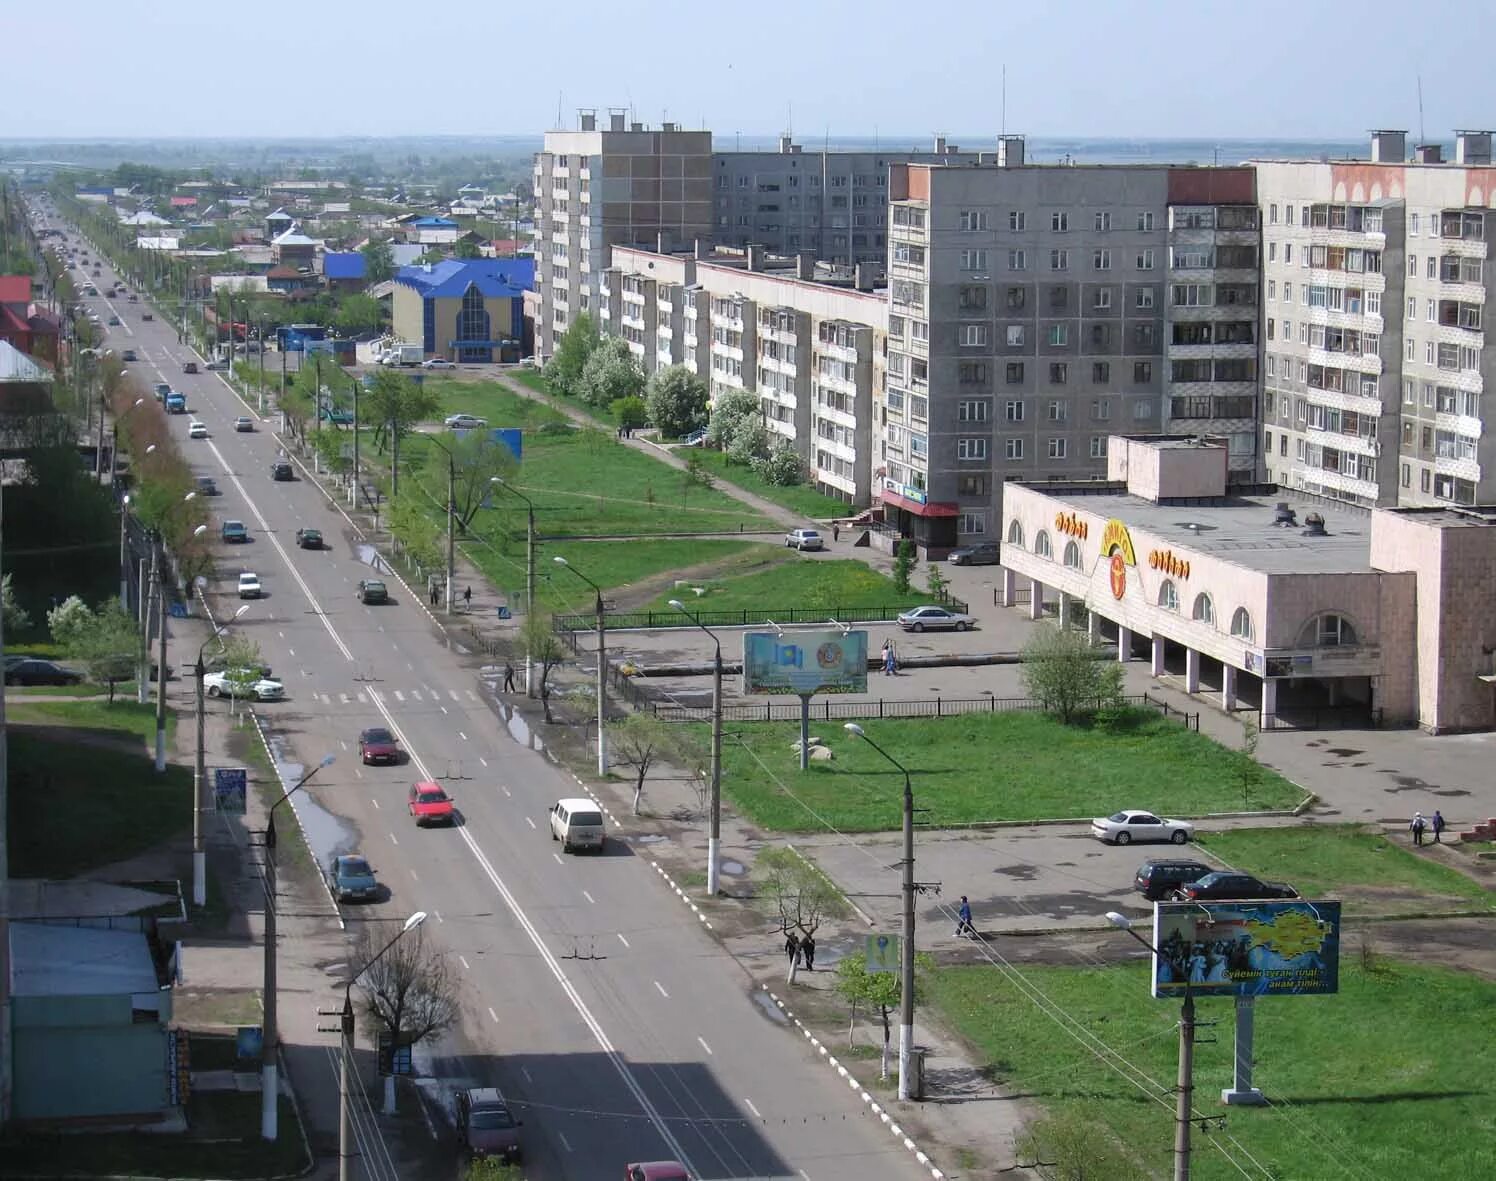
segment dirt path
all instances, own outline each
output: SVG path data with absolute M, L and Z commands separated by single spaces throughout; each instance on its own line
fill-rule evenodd
M 788 559 L 789 551 L 764 546 L 765 553 L 748 553 L 671 570 L 654 575 L 623 587 L 609 595 L 615 613 L 642 610 L 663 592 L 672 588 L 676 582 L 704 582 L 729 576 L 734 577 L 755 573 L 772 568 Z

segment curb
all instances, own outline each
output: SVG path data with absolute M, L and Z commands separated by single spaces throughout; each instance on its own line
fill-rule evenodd
M 943 1181 L 946 1176 L 893 1119 L 887 1110 L 864 1088 L 860 1082 L 788 1008 L 783 1001 L 766 985 L 760 985 L 761 989 L 796 1027 L 816 1051 L 858 1095 L 872 1113 L 876 1115 L 894 1137 L 911 1153 L 919 1164 L 927 1169 L 934 1181 Z
M 791 841 L 785 841 L 786 847 L 814 872 L 831 886 L 844 900 L 853 912 L 870 928 L 877 926 L 875 920 L 856 904 L 836 882 L 817 864 L 799 849 Z

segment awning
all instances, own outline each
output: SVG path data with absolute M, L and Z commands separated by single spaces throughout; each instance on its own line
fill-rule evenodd
M 959 515 L 959 505 L 947 502 L 919 502 L 885 488 L 881 492 L 881 498 L 883 502 L 922 517 L 955 517 Z

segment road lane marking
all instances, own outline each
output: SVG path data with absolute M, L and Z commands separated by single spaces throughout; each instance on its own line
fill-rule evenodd
M 494 1023 L 498 1023 L 499 1019 L 493 1008 L 489 1006 L 488 1011 L 491 1019 Z
M 521 1070 L 527 1082 L 533 1083 L 533 1079 L 527 1068 L 521 1066 Z
M 623 943 L 626 948 L 631 946 L 625 936 L 621 933 L 617 933 L 617 936 L 622 943 Z
M 595 905 L 595 900 L 587 890 L 583 889 L 581 892 L 588 902 Z
M 432 912 L 440 923 L 445 921 L 441 914 L 438 910 L 433 909 Z
M 409 871 L 411 876 L 414 881 L 419 882 L 419 878 L 415 870 L 413 868 Z
M 350 703 L 350 696 L 346 693 L 340 693 L 339 696 L 340 703 L 345 705 Z M 345 745 L 345 750 L 346 748 L 346 742 Z
M 349 745 L 346 740 L 340 740 L 340 744 L 345 752 L 349 749 Z
M 397 700 L 402 703 L 406 700 L 403 691 L 395 690 L 394 694 Z
M 479 755 L 479 760 L 482 766 L 486 768 L 489 764 L 485 758 Z M 506 795 L 508 794 L 506 789 Z
M 467 735 L 463 731 L 458 731 L 459 738 L 464 741 L 468 741 Z
M 398 840 L 394 833 L 390 833 L 389 836 L 393 844 L 398 845 Z
M 669 999 L 669 994 L 663 986 L 657 981 L 653 981 L 654 985 L 659 992 L 664 998 Z
M 527 822 L 533 830 L 537 828 L 532 818 L 526 816 L 525 818 Z
M 458 958 L 462 965 L 465 971 L 471 971 L 470 966 L 466 960 L 465 957 L 459 954 Z
M 558 853 L 553 852 L 553 857 L 558 865 L 564 865 L 564 862 L 561 857 Z
M 761 1114 L 751 1100 L 746 1097 L 744 1099 L 744 1103 L 756 1118 L 762 1119 Z
M 449 690 L 449 694 L 452 701 L 460 701 L 460 697 L 456 690 Z
M 377 798 L 371 796 L 371 800 L 377 810 L 380 808 L 380 804 Z
M 361 779 L 363 778 L 363 773 L 361 769 L 355 767 L 355 776 Z
M 468 698 L 475 702 L 480 701 L 479 697 L 470 689 L 466 691 Z
M 707 1042 L 702 1037 L 698 1036 L 697 1039 L 699 1043 L 708 1054 L 712 1056 L 713 1052 Z
M 439 707 L 440 711 L 444 715 L 448 715 L 448 710 L 444 705 Z
M 412 690 L 410 695 L 413 701 L 421 701 L 421 695 L 419 690 Z
M 558 1138 L 568 1153 L 574 1151 L 571 1145 L 564 1134 L 558 1131 L 557 1134 Z
M 363 692 L 361 691 L 356 694 L 358 702 L 362 704 L 368 704 L 368 696 Z

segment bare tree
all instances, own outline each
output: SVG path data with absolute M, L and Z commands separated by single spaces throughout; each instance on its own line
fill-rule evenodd
M 459 1018 L 458 986 L 444 954 L 425 944 L 422 929 L 417 927 L 398 940 L 359 980 L 366 1015 L 395 1047 L 412 1046 L 434 1039 L 454 1026 Z M 364 965 L 380 950 L 389 932 L 371 923 L 362 929 L 357 945 L 356 962 Z M 394 1078 L 386 1079 L 385 1113 L 395 1114 Z
M 553 724 L 550 704 L 550 675 L 554 668 L 565 659 L 566 649 L 553 629 L 551 616 L 545 614 L 531 613 L 526 615 L 521 631 L 521 642 L 531 661 L 538 668 L 540 696 L 546 724 Z
M 757 858 L 757 867 L 763 873 L 759 893 L 773 907 L 780 935 L 798 932 L 803 936 L 812 936 L 825 921 L 843 916 L 846 911 L 844 898 L 827 876 L 792 848 L 765 849 Z M 794 984 L 798 966 L 798 958 L 790 962 L 788 981 Z
M 696 749 L 683 729 L 645 713 L 634 713 L 612 726 L 610 738 L 614 762 L 633 768 L 636 777 L 633 798 L 633 813 L 638 816 L 647 777 L 651 769 L 661 761 L 683 764 L 694 778 L 700 778 L 690 769 L 699 764 L 702 752 Z

